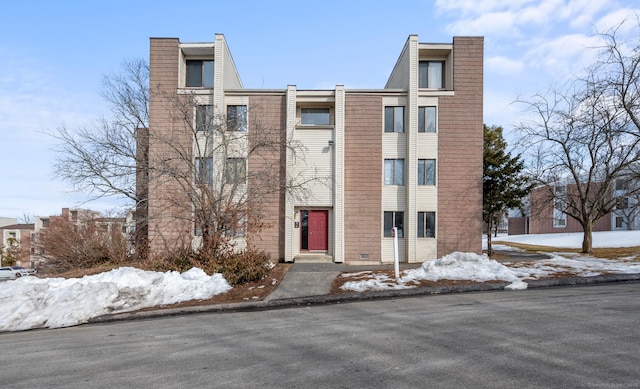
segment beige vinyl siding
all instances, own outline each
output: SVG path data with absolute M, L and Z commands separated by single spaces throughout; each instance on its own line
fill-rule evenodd
M 300 144 L 302 149 L 301 153 L 297 156 L 296 163 L 290 167 L 297 181 L 302 184 L 308 181 L 306 195 L 302 198 L 296 200 L 296 205 L 301 206 L 333 206 L 333 149 L 328 142 L 333 140 L 333 129 L 320 129 L 316 130 L 307 128 L 304 129 L 296 129 L 294 139 Z

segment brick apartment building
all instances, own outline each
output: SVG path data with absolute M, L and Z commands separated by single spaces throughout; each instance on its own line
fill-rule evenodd
M 296 156 L 283 149 L 270 155 L 269 162 L 282 179 L 303 179 L 313 173 L 327 179 L 310 181 L 304 197 L 282 192 L 269 194 L 260 199 L 262 221 L 266 224 L 259 237 L 239 236 L 238 241 L 250 240 L 250 244 L 288 262 L 297 258 L 322 256 L 338 263 L 377 263 L 394 261 L 392 227 L 398 227 L 400 259 L 405 262 L 422 262 L 455 251 L 481 252 L 482 210 L 483 86 L 483 37 L 454 37 L 452 43 L 420 43 L 416 35 L 409 36 L 384 88 L 372 90 L 347 89 L 341 85 L 329 90 L 299 90 L 293 84 L 281 89 L 244 89 L 223 34 L 216 34 L 214 43 L 184 43 L 175 38 L 150 38 L 150 104 L 149 143 L 148 232 L 151 253 L 157 253 L 197 239 L 192 216 L 181 205 L 181 186 L 154 173 L 154 163 L 172 153 L 168 144 L 154 141 L 156 136 L 171 137 L 173 143 L 196 148 L 197 138 L 175 119 L 177 115 L 165 97 L 189 94 L 220 116 L 244 116 L 245 123 L 259 121 L 263 127 L 276 128 L 283 139 L 294 139 L 305 152 Z M 242 158 L 246 145 L 238 149 L 232 161 L 242 163 L 240 170 L 250 172 L 266 159 Z M 251 125 L 245 131 L 250 145 L 255 132 Z M 213 176 L 218 165 L 214 160 L 206 170 Z M 198 122 L 198 108 L 193 108 L 191 122 Z M 252 184 L 248 179 L 247 187 L 250 192 Z

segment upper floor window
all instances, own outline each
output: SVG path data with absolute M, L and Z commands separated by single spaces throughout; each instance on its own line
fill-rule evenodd
M 330 108 L 301 108 L 301 124 L 306 125 L 330 125 L 331 121 L 330 114 Z
M 435 167 L 436 167 L 435 163 L 435 159 L 418 159 L 418 185 L 435 185 L 436 180 Z
M 225 169 L 225 175 L 227 183 L 242 183 L 246 182 L 246 158 L 227 158 Z
M 384 185 L 404 185 L 404 159 L 384 159 Z
M 196 131 L 211 131 L 213 128 L 212 124 L 213 120 L 213 105 L 197 105 L 196 108 Z
M 435 106 L 427 106 L 423 107 L 418 107 L 418 132 L 425 133 L 435 133 L 436 131 L 437 115 Z
M 186 60 L 186 80 L 185 87 L 203 87 L 210 88 L 214 86 L 214 60 Z
M 391 133 L 395 132 L 400 133 L 404 132 L 404 106 L 385 106 L 385 122 L 384 133 Z
M 213 180 L 213 157 L 196 157 L 195 162 L 195 175 L 196 183 L 201 184 L 212 184 Z
M 234 131 L 247 132 L 247 105 L 228 105 L 227 108 L 227 131 Z
M 444 83 L 445 77 L 444 71 L 445 65 L 445 61 L 419 61 L 419 88 L 425 88 L 440 89 L 444 88 L 445 82 Z

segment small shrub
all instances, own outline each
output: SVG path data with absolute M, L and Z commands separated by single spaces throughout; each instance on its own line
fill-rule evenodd
M 271 258 L 269 254 L 252 249 L 248 249 L 244 251 L 236 253 L 230 253 L 216 260 L 217 264 L 215 271 L 221 273 L 231 285 L 238 285 L 263 279 L 268 273 L 270 269 Z

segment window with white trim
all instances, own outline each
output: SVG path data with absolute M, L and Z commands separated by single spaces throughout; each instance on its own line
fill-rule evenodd
M 246 158 L 227 158 L 225 169 L 225 177 L 227 183 L 246 183 Z
M 195 162 L 195 177 L 196 183 L 203 185 L 206 184 L 212 184 L 213 180 L 213 157 L 196 157 Z
M 384 159 L 384 185 L 404 185 L 404 159 Z
M 396 226 L 397 230 L 398 238 L 404 238 L 404 212 L 400 211 L 384 211 L 384 237 L 393 237 L 392 232 L 392 228 Z
M 435 106 L 422 106 L 418 108 L 418 133 L 437 133 L 437 111 Z
M 247 105 L 228 105 L 227 108 L 227 130 L 230 131 L 247 132 Z
M 384 133 L 400 133 L 404 132 L 404 106 L 386 106 L 384 114 Z
M 435 159 L 418 159 L 418 185 L 436 185 L 436 163 Z
M 197 87 L 212 88 L 214 85 L 214 60 L 186 60 L 186 70 L 185 87 Z
M 417 238 L 435 238 L 435 212 L 418 212 L 418 233 Z
M 419 88 L 439 89 L 443 89 L 445 84 L 445 61 L 419 61 Z
M 213 127 L 213 105 L 197 105 L 196 108 L 196 131 L 212 131 Z

